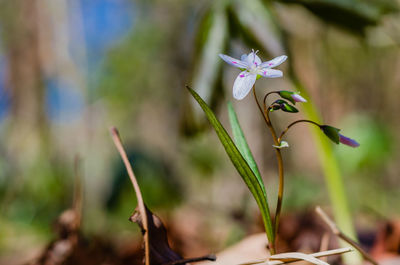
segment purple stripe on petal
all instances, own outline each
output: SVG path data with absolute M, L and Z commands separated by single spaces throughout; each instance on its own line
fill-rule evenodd
M 353 147 L 358 147 L 360 144 L 356 141 L 352 139 L 347 137 L 340 134 L 339 135 L 339 139 L 340 143 Z

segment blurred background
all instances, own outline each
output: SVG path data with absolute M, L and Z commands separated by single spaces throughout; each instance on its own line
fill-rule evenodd
M 400 103 L 400 30 L 399 1 L 372 0 L 366 1 L 297 0 L 199 1 L 169 0 L 52 0 L 12 1 L 0 0 L 0 264 L 22 263 L 36 254 L 53 238 L 52 225 L 57 216 L 72 205 L 75 179 L 74 160 L 80 160 L 79 175 L 84 190 L 82 230 L 84 234 L 104 237 L 118 247 L 140 239 L 139 228 L 127 221 L 136 206 L 135 196 L 123 165 L 110 137 L 109 128 L 114 125 L 118 128 L 128 152 L 148 206 L 164 219 L 185 256 L 213 252 L 233 243 L 250 233 L 262 230 L 256 206 L 250 194 L 227 157 L 215 134 L 189 96 L 185 84 L 191 85 L 211 106 L 228 129 L 226 102 L 233 102 L 249 144 L 263 174 L 271 204 L 275 205 L 277 181 L 276 162 L 267 129 L 251 97 L 238 102 L 232 98 L 232 85 L 239 71 L 224 63 L 217 55 L 222 52 L 237 58 L 253 49 L 260 50 L 258 54 L 264 61 L 283 54 L 289 55 L 288 61 L 278 68 L 284 71 L 284 78 L 257 80 L 257 90 L 261 96 L 271 90 L 282 89 L 296 91 L 299 86 L 304 88 L 303 95 L 318 110 L 323 121 L 341 129 L 344 134 L 359 141 L 361 147 L 333 146 L 332 150 L 337 161 L 357 227 L 373 230 L 382 221 L 399 216 Z M 300 125 L 288 134 L 289 149 L 283 151 L 287 177 L 283 215 L 306 212 L 318 203 L 329 209 L 330 203 L 315 141 L 306 125 Z M 303 114 L 273 113 L 273 121 L 281 130 L 294 118 L 305 118 Z

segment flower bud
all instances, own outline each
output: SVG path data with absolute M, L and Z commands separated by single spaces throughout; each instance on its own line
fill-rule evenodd
M 288 100 L 293 104 L 295 104 L 297 102 L 307 102 L 304 98 L 300 96 L 298 92 L 284 91 L 279 91 L 279 95 L 283 98 Z
M 293 93 L 292 95 L 292 99 L 293 98 L 295 102 L 307 102 L 307 100 L 305 99 L 297 93 Z
M 281 105 L 281 110 L 286 111 L 284 112 L 297 113 L 298 111 L 298 109 L 297 109 L 293 106 L 287 103 L 285 103 Z
M 339 133 L 340 129 L 327 125 L 321 125 L 320 128 L 327 137 L 328 135 L 328 138 L 337 144 L 339 144 L 340 138 Z
M 273 104 L 273 106 L 275 105 L 279 105 L 279 108 L 283 111 L 293 113 L 299 112 L 298 111 L 294 106 L 290 105 L 287 101 L 280 99 L 276 100 Z

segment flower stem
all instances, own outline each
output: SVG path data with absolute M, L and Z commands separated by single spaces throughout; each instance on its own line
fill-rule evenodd
M 265 95 L 263 101 L 265 107 L 266 105 L 266 100 L 269 95 L 274 94 L 279 94 L 280 91 L 272 91 L 270 92 L 269 92 Z
M 311 120 L 307 120 L 303 119 L 302 120 L 298 120 L 293 122 L 287 126 L 287 128 L 283 131 L 282 132 L 278 139 L 278 143 L 280 143 L 283 137 L 287 132 L 290 128 L 296 124 L 301 123 L 310 123 L 315 125 L 319 127 L 321 126 L 321 125 Z
M 280 216 L 282 205 L 284 186 L 284 174 L 283 161 L 280 149 L 275 148 L 275 152 L 277 159 L 278 164 L 279 180 L 278 196 L 274 222 L 273 224 L 274 228 L 274 235 L 275 241 L 278 232 Z M 266 107 L 265 100 L 268 94 L 274 93 L 276 92 L 269 92 L 264 98 L 264 111 L 261 107 L 256 95 L 255 86 L 253 86 L 253 94 L 258 107 L 271 133 L 273 139 L 274 145 L 278 146 L 279 144 L 277 136 L 274 128 L 269 117 L 269 108 Z M 275 242 L 271 242 L 271 254 L 274 254 L 276 250 L 275 247 Z

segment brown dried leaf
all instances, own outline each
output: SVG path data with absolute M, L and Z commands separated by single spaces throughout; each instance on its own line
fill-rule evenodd
M 174 262 L 182 259 L 182 257 L 172 250 L 169 245 L 167 235 L 167 231 L 160 218 L 151 212 L 146 205 L 146 211 L 148 223 L 148 234 L 150 249 L 150 265 L 159 265 Z M 144 230 L 141 216 L 138 210 L 136 210 L 130 218 L 130 221 L 134 222 L 138 224 L 142 230 L 142 234 L 144 234 Z

